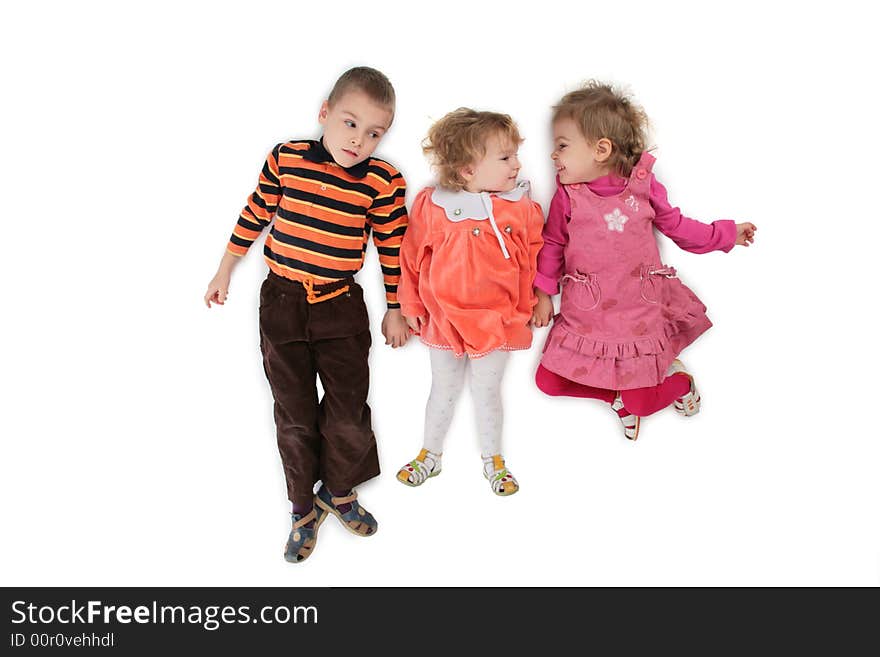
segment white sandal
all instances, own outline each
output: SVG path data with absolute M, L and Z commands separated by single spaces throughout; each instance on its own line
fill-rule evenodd
M 635 441 L 638 437 L 640 425 L 640 417 L 632 414 L 624 408 L 620 392 L 618 392 L 611 406 L 612 410 L 617 414 L 623 426 L 625 437 L 630 440 Z
M 397 478 L 401 483 L 413 487 L 421 485 L 429 478 L 439 475 L 441 471 L 441 455 L 432 453 L 426 449 L 422 449 L 417 457 L 399 470 Z
M 499 454 L 491 456 L 483 457 L 483 473 L 485 478 L 489 480 L 491 489 L 496 495 L 503 496 L 508 496 L 516 493 L 519 489 L 518 483 L 514 476 L 506 468 L 503 457 Z
M 687 372 L 681 360 L 675 359 L 671 365 L 667 373 L 667 377 L 680 373 L 685 374 L 690 380 L 690 391 L 680 398 L 674 401 L 674 409 L 680 414 L 687 417 L 695 415 L 700 412 L 701 400 L 700 395 L 695 385 L 693 376 Z

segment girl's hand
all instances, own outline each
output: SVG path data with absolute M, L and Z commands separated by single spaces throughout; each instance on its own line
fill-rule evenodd
M 211 281 L 205 294 L 204 299 L 206 306 L 210 308 L 212 302 L 220 305 L 224 305 L 226 299 L 227 299 L 231 276 L 229 272 L 219 271 Z
M 396 348 L 404 345 L 409 337 L 409 332 L 405 321 L 399 309 L 389 309 L 385 314 L 381 326 L 382 334 L 386 339 L 385 344 Z
M 736 224 L 737 234 L 735 244 L 748 247 L 754 240 L 755 232 L 757 231 L 757 227 L 753 224 L 749 222 Z
M 408 326 L 414 334 L 419 334 L 424 326 L 426 322 L 425 317 L 421 316 L 415 317 L 405 317 L 406 322 Z
M 549 325 L 553 315 L 553 302 L 549 295 L 542 291 L 536 291 L 538 300 L 537 304 L 533 310 L 531 324 L 536 327 L 543 327 Z

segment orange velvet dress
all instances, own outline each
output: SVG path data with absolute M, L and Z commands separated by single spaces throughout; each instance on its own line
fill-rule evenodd
M 426 321 L 420 334 L 421 340 L 430 347 L 453 351 L 456 356 L 480 357 L 496 350 L 516 350 L 530 348 L 532 339 L 530 321 L 536 299 L 533 289 L 538 253 L 543 243 L 541 236 L 544 221 L 540 206 L 528 197 L 528 182 L 522 181 L 511 192 L 491 193 L 454 192 L 429 186 L 418 194 L 409 214 L 409 226 L 404 236 L 400 251 L 401 273 L 398 296 L 405 317 L 423 317 Z

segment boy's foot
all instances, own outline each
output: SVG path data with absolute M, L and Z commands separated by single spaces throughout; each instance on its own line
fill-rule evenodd
M 441 471 L 441 455 L 432 453 L 426 449 L 422 449 L 417 457 L 399 470 L 397 478 L 401 483 L 413 487 L 421 485 L 429 478 L 439 475 Z
M 300 563 L 310 556 L 316 544 L 318 529 L 325 514 L 321 511 L 321 517 L 318 516 L 318 510 L 314 508 L 306 514 L 292 513 L 292 528 L 285 549 L 285 560 L 292 563 Z
M 490 487 L 495 494 L 501 496 L 508 496 L 516 493 L 519 489 L 518 482 L 510 472 L 506 468 L 503 457 L 499 454 L 483 457 L 483 472 L 484 476 L 490 483 Z
M 680 414 L 687 417 L 695 415 L 700 412 L 701 400 L 700 395 L 695 385 L 693 376 L 687 372 L 681 360 L 675 359 L 671 365 L 667 373 L 667 377 L 680 373 L 686 375 L 690 381 L 690 391 L 680 398 L 675 400 L 673 405 L 676 411 Z
M 612 410 L 617 414 L 623 426 L 624 432 L 626 438 L 633 441 L 637 440 L 640 426 L 640 417 L 632 414 L 624 406 L 619 391 L 611 406 Z
M 315 498 L 316 506 L 327 512 L 336 516 L 349 531 L 360 536 L 372 536 L 378 530 L 378 523 L 373 516 L 360 505 L 357 500 L 357 494 L 354 490 L 343 496 L 333 496 L 328 488 L 322 484 Z

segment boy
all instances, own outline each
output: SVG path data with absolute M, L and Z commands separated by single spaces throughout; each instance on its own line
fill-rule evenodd
M 318 114 L 325 133 L 319 140 L 294 140 L 275 146 L 264 164 L 256 190 L 241 213 L 218 269 L 204 297 L 206 305 L 225 303 L 233 266 L 275 217 L 263 253 L 270 271 L 260 290 L 260 335 L 264 367 L 274 399 L 277 438 L 291 504 L 293 524 L 285 551 L 285 559 L 298 564 L 314 550 L 318 528 L 328 512 L 336 515 L 347 529 L 361 536 L 373 536 L 379 524 L 357 501 L 354 487 L 380 473 L 367 396 L 369 376 L 367 359 L 371 340 L 363 292 L 352 277 L 362 266 L 370 230 L 377 248 L 386 290 L 387 310 L 381 326 L 387 343 L 396 348 L 406 342 L 409 332 L 398 305 L 399 247 L 407 225 L 404 178 L 391 164 L 370 156 L 393 122 L 395 91 L 384 74 L 370 67 L 356 67 L 342 74 Z M 325 394 L 318 402 L 315 376 L 320 376 Z M 313 487 L 319 479 L 323 484 L 316 495 Z

